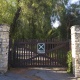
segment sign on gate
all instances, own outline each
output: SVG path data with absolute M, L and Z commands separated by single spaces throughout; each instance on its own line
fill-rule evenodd
M 45 43 L 38 43 L 37 46 L 37 53 L 45 53 Z

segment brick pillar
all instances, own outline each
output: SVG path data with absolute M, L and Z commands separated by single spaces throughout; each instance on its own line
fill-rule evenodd
M 1 25 L 0 23 L 0 73 L 5 73 L 7 71 L 8 67 L 8 55 L 9 41 L 9 26 L 5 25 Z
M 76 26 L 72 26 L 71 29 L 71 46 L 72 52 L 73 66 L 73 73 L 75 76 L 76 77 L 80 77 L 80 26 L 78 25 L 74 25 Z

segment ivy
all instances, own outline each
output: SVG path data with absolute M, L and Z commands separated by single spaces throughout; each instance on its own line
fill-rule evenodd
M 68 73 L 72 73 L 73 72 L 72 63 L 72 56 L 71 51 L 68 51 L 67 58 L 67 64 L 68 66 L 67 71 Z

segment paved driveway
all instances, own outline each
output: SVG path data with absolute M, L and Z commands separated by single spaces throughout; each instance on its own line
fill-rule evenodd
M 62 68 L 58 69 L 60 68 L 26 68 L 20 69 L 22 68 L 15 68 L 17 69 L 12 69 L 5 74 L 4 75 L 0 74 L 0 80 L 76 80 L 72 74 L 67 74 L 65 70 Z

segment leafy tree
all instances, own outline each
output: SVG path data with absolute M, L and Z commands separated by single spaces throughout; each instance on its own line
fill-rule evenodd
M 3 24 L 5 23 L 10 25 L 10 37 L 14 39 L 18 38 L 35 39 L 37 38 L 38 39 L 56 38 L 62 38 L 69 39 L 70 37 L 70 28 L 71 26 L 76 24 L 80 24 L 80 10 L 79 12 L 80 4 L 79 6 L 80 2 L 79 4 L 75 4 L 67 5 L 69 4 L 69 0 L 39 0 L 41 1 L 37 0 L 0 0 L 0 23 Z M 61 23 L 61 25 L 57 28 L 53 28 L 53 30 L 51 26 L 51 22 L 50 18 L 51 16 L 54 17 L 53 21 L 54 23 L 55 19 L 59 20 Z M 4 4 L 6 5 L 3 5 Z
M 16 0 L 12 1 L 14 0 L 0 0 L 0 24 L 4 24 L 5 23 L 10 25 L 12 22 L 14 15 L 15 11 L 16 13 L 16 8 L 17 4 Z
M 16 29 L 13 25 L 13 30 L 12 28 L 13 34 L 15 30 L 19 31 L 16 33 L 15 31 L 14 37 L 19 37 L 23 38 L 36 39 L 36 38 L 39 39 L 43 39 L 44 37 L 44 39 L 48 38 L 51 31 L 52 31 L 51 28 L 52 30 L 51 26 L 50 17 L 52 13 L 52 0 L 46 0 L 42 1 L 44 0 L 39 1 L 37 0 L 32 0 L 34 1 L 30 0 L 29 1 L 27 0 L 28 1 L 24 0 L 25 1 L 21 0 L 19 3 L 19 6 L 17 10 L 18 10 L 20 6 L 21 9 L 20 14 L 19 14 L 17 19 L 12 22 L 15 23 Z M 21 30 L 22 33 L 20 33 Z M 16 21 L 18 22 L 13 22 Z
M 80 15 L 79 17 L 80 13 L 79 10 L 80 4 L 79 6 L 80 2 L 79 4 L 69 4 L 69 0 L 57 0 L 54 6 L 54 9 L 53 14 L 56 14 L 52 16 L 56 16 L 61 23 L 61 25 L 57 28 L 57 32 L 58 36 L 55 37 L 59 38 L 70 39 L 70 30 L 71 26 L 79 24 L 80 21 L 79 20 Z M 58 18 L 58 16 L 59 16 L 59 17 Z

